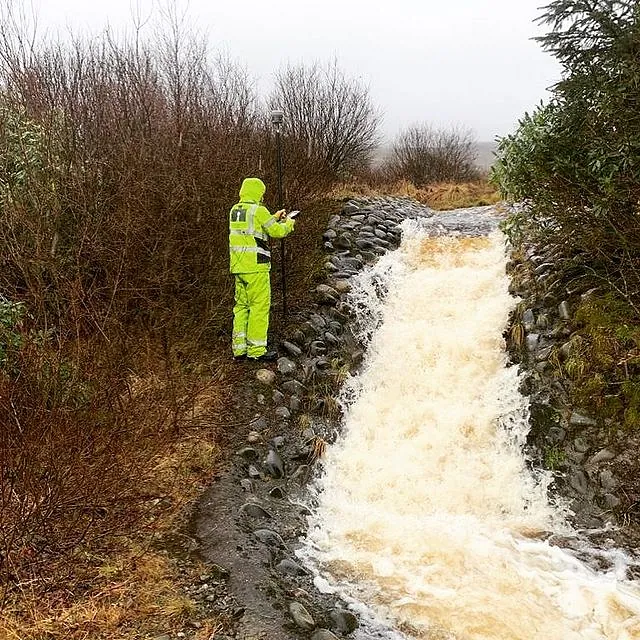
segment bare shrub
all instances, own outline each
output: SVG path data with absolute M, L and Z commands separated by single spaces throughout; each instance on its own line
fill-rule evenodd
M 91 42 L 43 43 L 6 30 L 0 35 L 0 114 L 0 291 L 10 300 L 23 302 L 23 325 L 0 332 L 12 338 L 10 362 L 4 347 L 0 367 L 0 581 L 7 587 L 75 548 L 133 529 L 143 523 L 149 496 L 141 495 L 141 484 L 155 457 L 177 438 L 192 397 L 191 381 L 182 376 L 184 363 L 173 358 L 174 344 L 188 335 L 192 344 L 212 326 L 224 327 L 231 295 L 227 285 L 227 212 L 244 174 L 256 172 L 260 159 L 258 114 L 252 86 L 241 67 L 221 58 L 211 67 L 201 44 L 173 46 L 171 41 L 119 42 L 109 35 Z M 155 385 L 141 395 L 132 388 L 130 374 L 147 366 L 159 371 Z M 151 365 L 138 356 L 142 349 L 161 350 L 162 357 Z
M 347 174 L 369 164 L 372 154 L 378 143 L 379 115 L 371 100 L 368 88 L 355 79 L 347 77 L 335 61 L 324 66 L 318 63 L 308 66 L 287 66 L 276 75 L 276 86 L 269 100 L 270 107 L 283 109 L 285 113 L 285 133 L 305 147 L 308 158 L 320 158 L 334 174 Z
M 6 586 L 78 546 L 140 525 L 148 496 L 140 495 L 138 481 L 157 453 L 177 438 L 198 379 L 183 376 L 188 363 L 174 354 L 216 348 L 227 330 L 231 307 L 227 214 L 244 176 L 259 175 L 267 180 L 269 203 L 275 205 L 275 144 L 245 69 L 224 56 L 211 63 L 203 40 L 189 37 L 179 16 L 169 10 L 161 39 L 120 41 L 110 34 L 90 41 L 76 39 L 70 44 L 36 41 L 15 14 L 0 38 L 0 292 L 22 308 L 20 319 L 5 304 L 7 327 L 0 326 L 1 347 L 0 364 L 0 575 Z M 307 146 L 294 137 L 284 137 L 286 204 L 300 207 L 325 188 L 331 178 L 323 159 L 307 156 Z M 313 233 L 297 234 L 288 242 L 298 275 L 324 223 L 320 216 L 307 223 Z M 142 394 L 132 388 L 131 371 L 156 370 L 157 382 Z M 142 350 L 159 351 L 162 355 L 152 365 L 139 357 Z
M 242 70 L 223 59 L 213 68 L 207 66 L 204 47 L 180 47 L 172 41 L 148 44 L 119 43 L 109 38 L 97 43 L 76 42 L 71 49 L 56 44 L 31 53 L 26 67 L 5 48 L 7 86 L 0 143 L 4 160 L 3 218 L 0 228 L 3 264 L 2 287 L 9 296 L 28 300 L 43 324 L 86 329 L 87 322 L 105 332 L 108 321 L 125 322 L 140 314 L 155 323 L 180 313 L 182 321 L 207 314 L 226 261 L 226 211 L 244 174 L 255 172 L 260 161 L 254 93 Z
M 406 179 L 419 186 L 431 183 L 446 182 L 466 182 L 479 178 L 479 172 L 474 164 L 476 157 L 476 141 L 473 132 L 468 129 L 457 127 L 449 129 L 435 129 L 428 125 L 413 125 L 400 133 L 393 145 L 392 156 L 385 168 L 392 179 Z

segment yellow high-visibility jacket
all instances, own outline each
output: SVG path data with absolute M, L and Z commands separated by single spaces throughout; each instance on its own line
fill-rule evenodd
M 243 181 L 240 191 L 240 202 L 233 207 L 229 214 L 229 228 L 230 270 L 232 274 L 267 272 L 271 269 L 271 255 L 268 242 L 268 237 L 277 238 L 283 238 L 293 231 L 294 225 L 294 220 L 288 219 L 280 222 L 261 204 L 266 188 L 262 180 L 255 178 L 247 178 Z

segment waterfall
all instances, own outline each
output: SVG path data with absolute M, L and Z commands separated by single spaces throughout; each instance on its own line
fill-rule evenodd
M 401 249 L 383 256 L 375 266 L 352 279 L 352 296 L 360 339 L 368 346 L 363 371 L 346 383 L 342 393 L 344 420 L 342 436 L 328 451 L 316 486 L 315 506 L 306 541 L 299 554 L 317 575 L 316 583 L 341 595 L 353 607 L 366 607 L 377 619 L 393 626 L 400 637 L 461 640 L 628 640 L 640 638 L 640 586 L 625 577 L 626 558 L 621 551 L 609 571 L 596 571 L 567 550 L 551 544 L 555 535 L 575 536 L 566 519 L 566 505 L 548 500 L 549 474 L 528 464 L 523 449 L 529 427 L 527 399 L 520 394 L 518 367 L 509 366 L 502 335 L 516 300 L 509 295 L 504 236 L 495 229 L 481 235 L 455 232 L 423 223 L 405 222 Z

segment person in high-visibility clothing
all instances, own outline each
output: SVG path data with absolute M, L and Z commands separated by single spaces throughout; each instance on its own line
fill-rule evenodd
M 293 219 L 287 219 L 284 209 L 272 216 L 262 202 L 266 187 L 262 180 L 255 178 L 245 178 L 240 189 L 240 201 L 230 210 L 229 221 L 230 270 L 235 277 L 235 298 L 232 343 L 233 356 L 237 359 L 270 360 L 276 356 L 276 352 L 267 352 L 267 338 L 271 298 L 270 280 L 271 258 L 268 237 L 283 238 L 292 232 L 295 224 Z

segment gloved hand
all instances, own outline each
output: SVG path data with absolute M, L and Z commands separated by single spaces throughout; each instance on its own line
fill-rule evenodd
M 279 221 L 283 220 L 286 216 L 286 210 L 284 209 L 280 209 L 282 210 L 277 211 L 274 215 L 278 221 Z

